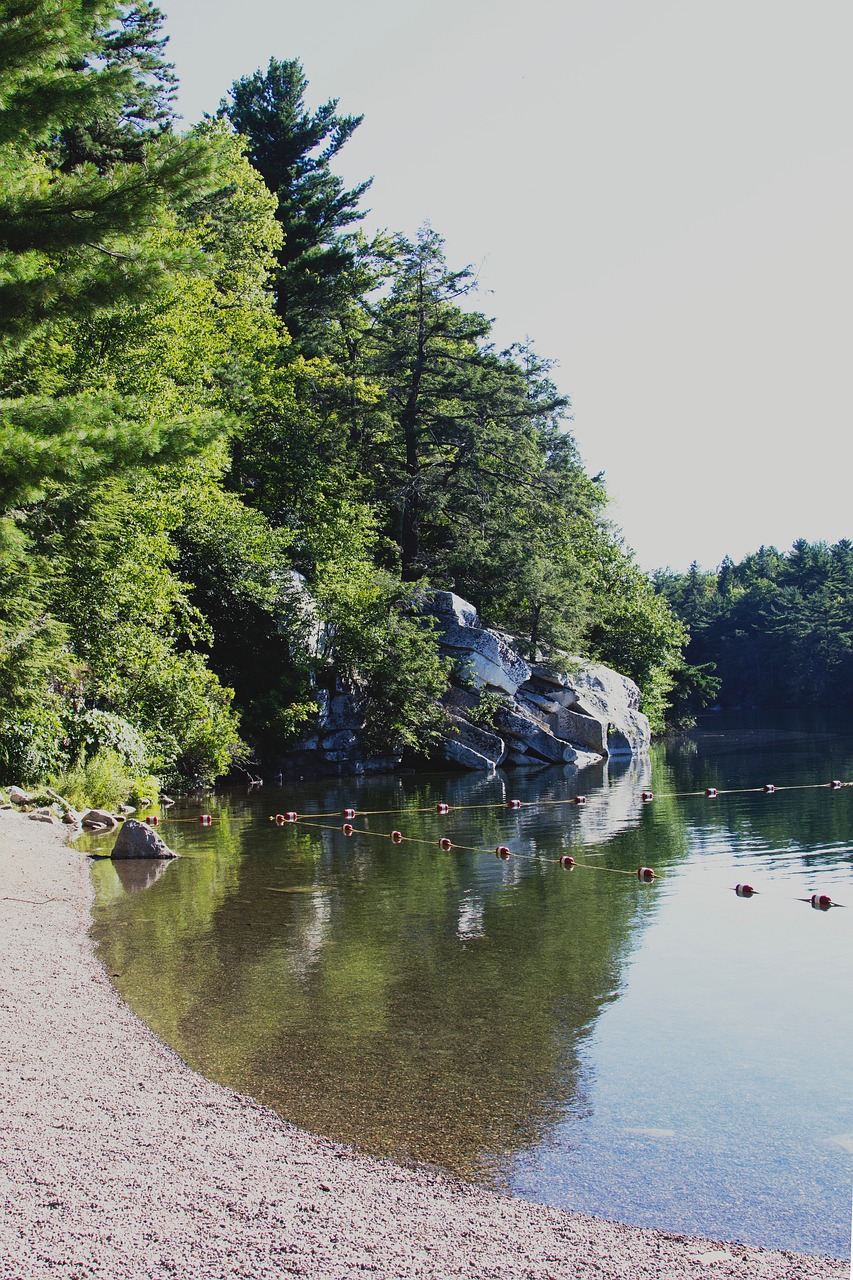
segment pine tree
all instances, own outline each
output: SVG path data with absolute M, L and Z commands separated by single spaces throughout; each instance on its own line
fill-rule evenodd
M 174 120 L 173 107 L 178 82 L 172 65 L 164 60 L 167 38 L 159 34 L 165 15 L 149 0 L 138 0 L 129 8 L 121 7 L 116 21 L 96 33 L 95 48 L 86 61 L 76 63 L 73 69 L 79 71 L 90 69 L 94 63 L 125 83 L 125 90 L 118 115 L 115 103 L 106 104 L 108 109 L 64 127 L 58 141 L 60 167 L 67 173 L 87 163 L 94 164 L 101 174 L 117 163 L 142 162 L 145 157 L 145 144 L 152 136 L 170 129 Z
M 295 340 L 296 350 L 312 352 L 323 347 L 322 331 L 358 289 L 356 237 L 347 230 L 365 216 L 358 203 L 371 184 L 372 178 L 348 190 L 340 177 L 332 172 L 331 163 L 362 121 L 363 117 L 337 115 L 338 99 L 330 100 L 312 113 L 305 106 L 304 97 L 308 84 L 300 62 L 271 59 L 267 69 L 236 81 L 219 110 L 248 142 L 248 156 L 278 200 L 278 217 L 284 233 L 276 285 L 278 311 Z
M 123 58 L 102 62 L 103 34 L 122 14 L 114 5 L 73 4 L 70 0 L 31 0 L 0 5 L 0 378 L 0 415 L 5 442 L 0 462 L 0 510 L 33 499 L 43 482 L 192 449 L 217 423 L 189 418 L 161 422 L 138 396 L 34 393 L 25 374 L 29 360 L 51 343 L 57 324 L 80 321 L 169 291 L 176 273 L 205 269 L 203 255 L 188 242 L 164 241 L 162 231 L 170 223 L 169 205 L 212 182 L 210 151 L 203 139 L 178 140 L 166 134 L 144 144 L 144 163 L 121 163 L 102 171 L 90 161 L 63 172 L 59 154 L 62 135 L 80 120 L 112 119 L 120 131 L 134 128 L 127 109 L 137 83 L 140 103 L 151 102 L 145 71 Z M 156 11 L 146 7 L 146 21 L 153 21 Z

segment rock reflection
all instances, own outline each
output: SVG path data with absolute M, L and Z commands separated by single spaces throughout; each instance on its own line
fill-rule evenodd
M 118 859 L 113 862 L 113 868 L 127 894 L 135 893 L 149 888 L 162 877 L 173 863 L 174 859 L 147 859 Z

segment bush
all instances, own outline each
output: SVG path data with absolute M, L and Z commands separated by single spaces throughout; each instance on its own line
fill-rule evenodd
M 81 754 L 73 765 L 63 772 L 50 778 L 50 784 L 73 808 L 98 807 L 114 809 L 123 802 L 138 802 L 143 795 L 154 797 L 159 791 L 159 782 L 157 778 L 136 776 L 119 753 L 110 748 L 101 748 L 88 758 Z
M 87 757 L 94 756 L 99 750 L 110 750 L 119 756 L 133 773 L 143 773 L 149 768 L 149 754 L 147 744 L 138 730 L 125 718 L 112 712 L 99 709 L 91 709 L 78 716 L 69 732 L 70 754 L 75 761 L 81 754 Z
M 43 708 L 30 710 L 20 719 L 7 718 L 0 720 L 0 781 L 25 786 L 35 784 L 49 773 L 65 766 L 68 760 L 68 753 L 63 741 L 64 733 L 62 722 L 55 710 Z

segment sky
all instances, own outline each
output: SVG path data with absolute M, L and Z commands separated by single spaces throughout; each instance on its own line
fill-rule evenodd
M 372 175 L 365 228 L 413 233 L 426 221 L 445 238 L 449 266 L 475 265 L 480 275 L 476 307 L 494 317 L 501 345 L 527 338 L 555 364 L 554 379 L 572 402 L 572 429 L 588 470 L 603 474 L 611 502 L 608 513 L 644 568 L 715 568 L 727 554 L 737 560 L 765 543 L 786 551 L 797 537 L 832 542 L 853 535 L 853 450 L 848 393 L 853 289 L 850 49 L 853 45 L 853 5 L 838 0 L 526 0 L 323 0 L 160 0 L 182 89 L 178 106 L 188 126 L 215 109 L 233 81 L 277 59 L 300 58 L 309 82 L 309 107 L 337 97 L 340 113 L 365 115 L 336 168 L 351 186 Z

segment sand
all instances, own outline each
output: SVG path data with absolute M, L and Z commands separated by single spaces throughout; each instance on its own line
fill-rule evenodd
M 639 1229 L 490 1193 L 428 1170 L 404 1169 L 300 1131 L 252 1100 L 198 1077 L 123 1004 L 100 964 L 89 939 L 91 892 L 88 859 L 62 842 L 62 830 L 0 810 L 0 1277 L 23 1280 L 107 1277 L 113 1280 L 293 1276 L 339 1280 L 361 1277 L 486 1277 L 502 1280 L 731 1277 L 795 1280 L 849 1276 L 849 1263 Z

